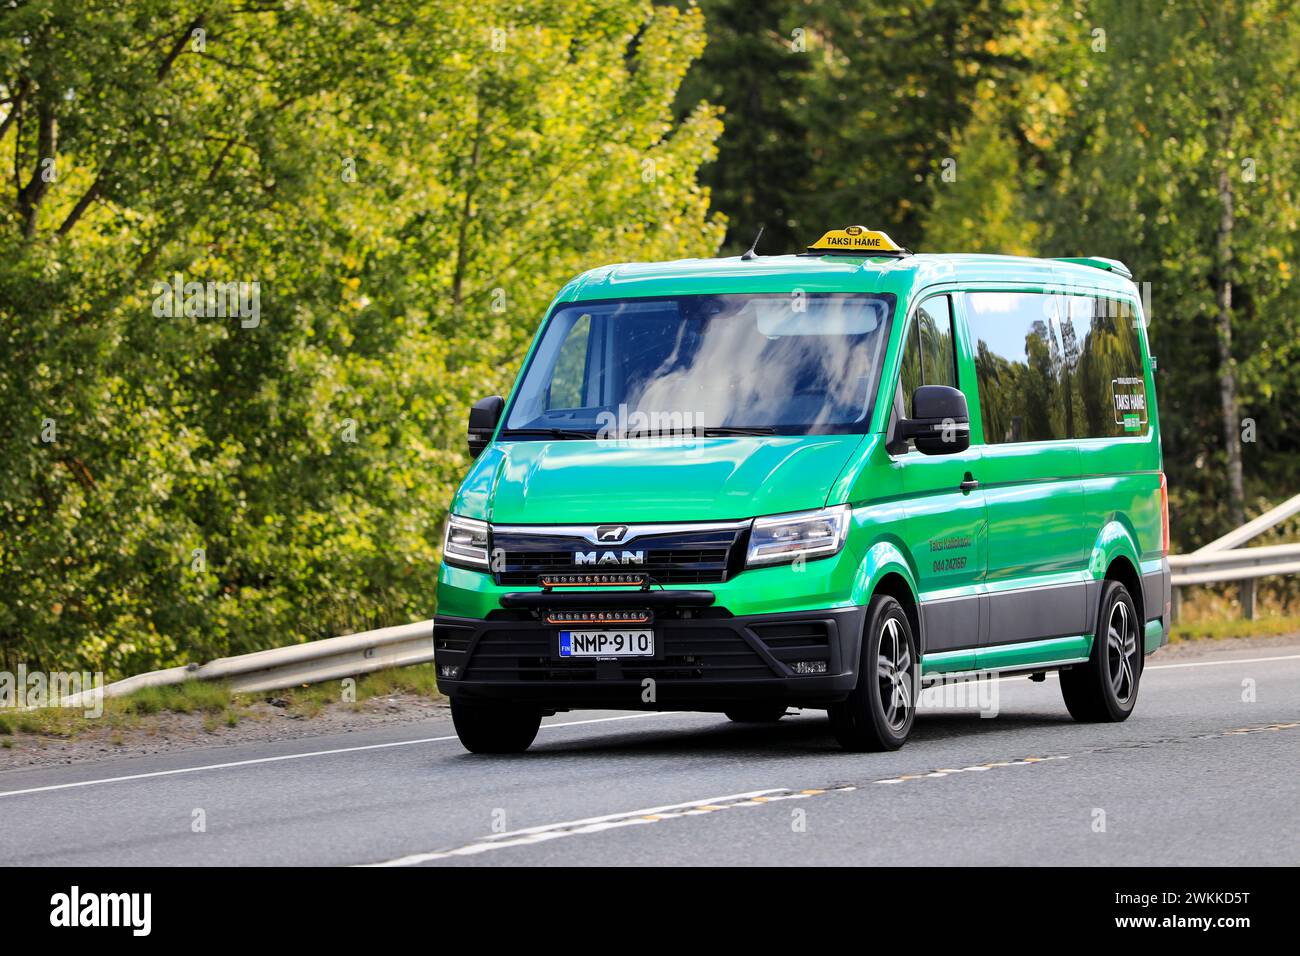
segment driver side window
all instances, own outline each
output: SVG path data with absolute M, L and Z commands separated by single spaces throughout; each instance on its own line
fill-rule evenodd
M 546 410 L 582 408 L 585 404 L 585 392 L 587 385 L 588 354 L 591 331 L 591 316 L 583 314 L 572 326 L 561 348 L 547 391 Z
M 943 385 L 957 387 L 956 360 L 952 330 L 951 301 L 948 295 L 930 297 L 918 307 L 909 330 L 903 356 L 900 383 L 901 396 L 906 417 L 911 417 L 913 392 L 921 385 Z

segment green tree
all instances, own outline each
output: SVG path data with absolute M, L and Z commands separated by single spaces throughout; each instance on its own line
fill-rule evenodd
M 951 164 L 938 176 L 932 178 L 932 199 L 924 230 L 924 249 L 928 252 L 960 252 L 1017 255 L 1038 255 L 1040 232 L 1029 201 L 1034 185 L 1026 180 L 1040 175 L 1035 167 L 1022 161 L 1021 150 L 1002 115 L 1003 105 L 992 98 L 992 90 L 988 96 L 980 99 L 966 128 L 954 138 Z
M 1081 121 L 1068 147 L 1071 174 L 1062 178 L 1049 209 L 1058 215 L 1071 208 L 1096 247 L 1103 237 L 1122 247 L 1152 285 L 1152 334 L 1172 401 L 1164 408 L 1181 477 L 1206 498 L 1223 500 L 1222 522 L 1236 526 L 1244 520 L 1241 405 L 1261 399 L 1276 382 L 1276 351 L 1295 349 L 1295 295 L 1289 280 L 1297 218 L 1294 177 L 1300 95 L 1293 81 L 1300 63 L 1300 32 L 1294 4 L 1284 0 L 1230 0 L 1219 3 L 1170 6 L 1111 2 L 1094 4 L 1091 19 L 1106 29 L 1107 48 L 1095 55 L 1076 109 Z M 1065 229 L 1057 229 L 1053 247 L 1065 247 Z M 1277 449 L 1275 427 L 1266 438 Z
M 459 4 L 444 0 L 377 2 L 212 2 L 193 12 L 156 0 L 117 3 L 46 0 L 19 4 L 0 17 L 0 148 L 20 177 L 0 198 L 0 433 L 0 652 L 10 661 L 97 667 L 116 674 L 430 616 L 445 503 L 466 465 L 463 430 L 468 401 L 504 388 L 547 301 L 573 273 L 601 262 L 710 254 L 722 237 L 696 173 L 713 155 L 721 123 L 705 104 L 674 120 L 677 85 L 705 43 L 701 15 L 630 0 Z M 175 275 L 183 282 L 256 282 L 258 315 L 164 314 Z
M 1296 287 L 1292 280 L 1297 220 L 1295 173 L 1300 94 L 1294 80 L 1300 66 L 1300 20 L 1291 0 L 1245 0 L 1171 5 L 1130 0 L 1035 4 L 1026 15 L 1041 28 L 1021 30 L 1026 70 L 1006 96 L 991 92 L 962 135 L 959 169 L 981 173 L 965 180 L 966 201 L 944 194 L 935 200 L 925 229 L 951 247 L 978 248 L 990 228 L 1006 251 L 1019 251 L 1001 210 L 1014 209 L 1041 255 L 1102 255 L 1124 260 L 1147 286 L 1151 344 L 1160 361 L 1157 382 L 1176 536 L 1187 546 L 1241 523 L 1249 486 L 1269 498 L 1298 481 L 1296 432 L 1286 426 L 1300 397 Z
M 684 84 L 682 110 L 703 96 L 725 108 L 726 129 L 719 143 L 720 160 L 701 174 L 731 226 L 724 246 L 733 253 L 747 248 L 759 223 L 766 224 L 761 250 L 774 253 L 797 252 L 827 229 L 857 222 L 888 230 L 900 243 L 913 244 L 920 240 L 922 219 L 932 197 L 930 181 L 942 174 L 955 151 L 954 136 L 967 125 L 981 82 L 1006 83 L 1020 68 L 1021 58 L 1007 41 L 1022 22 L 1022 0 L 906 0 L 885 4 L 850 4 L 805 0 L 702 0 L 711 44 Z

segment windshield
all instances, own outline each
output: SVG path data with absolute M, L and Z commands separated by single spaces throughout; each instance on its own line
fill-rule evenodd
M 893 296 L 787 293 L 772 295 L 717 295 L 593 302 L 560 307 L 552 315 L 519 387 L 500 437 L 614 437 L 685 433 L 804 434 L 863 430 L 870 413 L 893 304 Z

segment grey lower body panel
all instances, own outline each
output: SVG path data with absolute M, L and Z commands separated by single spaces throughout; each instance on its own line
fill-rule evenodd
M 1019 588 L 1005 591 L 923 602 L 921 608 L 926 653 L 1005 645 L 1094 633 L 1104 580 Z M 1169 631 L 1168 610 L 1171 593 L 1169 565 L 1166 559 L 1161 570 L 1142 575 L 1140 594 L 1133 597 L 1142 603 L 1144 621 L 1161 620 L 1163 627 L 1162 644 L 1167 643 Z
M 932 653 L 1027 642 L 1058 637 L 1076 636 L 1084 633 L 1088 614 L 1089 584 L 1079 583 L 1020 588 L 1013 590 L 923 602 L 921 607 L 925 653 Z
M 987 615 L 986 603 L 982 595 L 969 595 L 956 598 L 921 602 L 920 614 L 924 636 L 923 653 L 935 653 L 977 647 L 984 629 L 983 617 Z
M 1087 583 L 1074 583 L 1033 587 L 991 593 L 985 596 L 989 607 L 988 633 L 983 645 L 993 646 L 1080 635 L 1086 632 L 1089 592 Z

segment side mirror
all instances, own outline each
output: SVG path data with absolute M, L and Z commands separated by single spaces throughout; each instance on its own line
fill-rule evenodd
M 500 420 L 504 406 L 504 399 L 500 396 L 490 396 L 475 403 L 470 409 L 468 423 L 468 448 L 471 458 L 476 458 L 487 447 Z
M 940 385 L 926 385 L 915 389 L 912 398 L 912 418 L 900 420 L 896 425 L 894 444 L 903 447 L 908 438 L 914 439 L 917 450 L 928 455 L 940 455 L 958 453 L 969 448 L 970 438 L 968 406 L 964 394 L 956 388 Z

